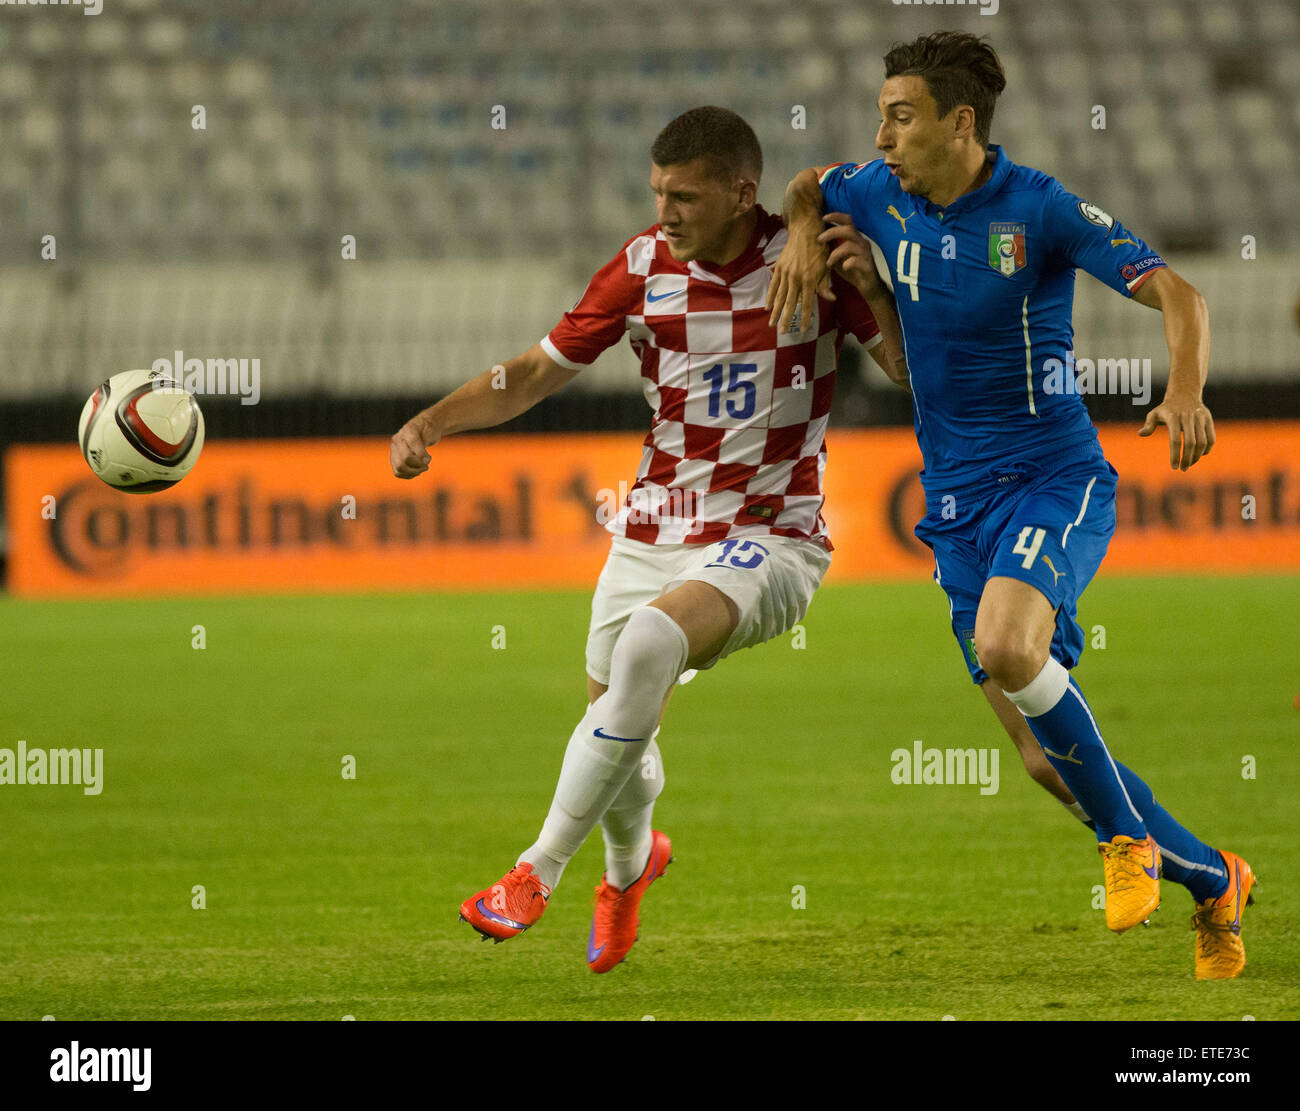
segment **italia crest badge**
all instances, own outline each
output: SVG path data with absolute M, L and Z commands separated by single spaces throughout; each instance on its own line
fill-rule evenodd
M 989 228 L 989 238 L 988 257 L 989 265 L 1004 276 L 1010 277 L 1026 265 L 1025 223 L 990 223 Z

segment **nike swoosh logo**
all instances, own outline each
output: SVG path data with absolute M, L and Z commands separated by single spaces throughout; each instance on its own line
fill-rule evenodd
M 648 290 L 645 294 L 645 299 L 647 303 L 655 303 L 662 300 L 676 295 L 685 292 L 684 288 L 667 292 L 656 296 Z
M 594 735 L 601 739 L 630 743 L 639 742 L 642 738 L 624 738 L 610 735 L 603 732 L 602 728 L 598 727 L 594 730 Z
M 1156 849 L 1151 849 L 1152 860 L 1152 864 L 1149 868 L 1144 862 L 1142 866 L 1144 873 L 1153 880 L 1157 880 L 1160 878 L 1156 855 Z M 1153 839 L 1144 848 L 1154 844 Z
M 476 904 L 476 909 L 486 918 L 509 927 L 521 930 L 527 929 L 526 925 L 504 916 L 498 914 L 489 909 L 485 904 L 481 897 Z
M 593 963 L 598 960 L 603 951 L 606 946 L 603 944 L 598 948 L 593 949 L 595 923 L 593 922 L 589 936 L 587 951 L 587 959 L 589 963 Z

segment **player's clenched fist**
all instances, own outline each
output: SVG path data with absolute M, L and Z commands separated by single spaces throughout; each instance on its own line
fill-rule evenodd
M 436 432 L 429 429 L 418 417 L 404 425 L 392 438 L 390 446 L 390 462 L 395 476 L 404 479 L 413 478 L 427 471 L 431 460 L 427 448 L 435 445 L 439 438 Z

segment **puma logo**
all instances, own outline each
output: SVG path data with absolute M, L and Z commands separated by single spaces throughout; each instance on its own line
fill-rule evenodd
M 901 216 L 895 206 L 891 204 L 887 207 L 887 212 L 899 221 L 902 226 L 904 235 L 906 232 L 906 220 L 910 218 L 915 212 L 911 213 L 906 217 Z
M 1110 241 L 1111 247 L 1126 243 L 1133 245 L 1138 245 L 1133 239 L 1125 237 L 1127 238 L 1114 239 L 1113 237 Z
M 1043 556 L 1043 562 L 1047 565 L 1054 575 L 1054 586 L 1063 573 L 1056 570 L 1053 563 L 1048 556 Z
M 1062 755 L 1054 751 L 1042 746 L 1044 753 L 1057 759 L 1076 764 L 1082 766 L 1083 762 L 1074 757 L 1074 753 L 1078 748 L 1077 742 L 1066 755 Z

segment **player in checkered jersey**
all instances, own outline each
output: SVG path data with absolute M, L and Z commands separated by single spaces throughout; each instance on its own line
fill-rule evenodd
M 682 674 L 784 633 L 802 618 L 830 562 L 831 546 L 821 514 L 825 443 L 838 352 L 845 335 L 853 334 L 895 381 L 906 379 L 896 319 L 887 293 L 870 305 L 846 282 L 838 282 L 794 332 L 776 333 L 765 307 L 771 268 L 786 242 L 782 220 L 755 204 L 763 157 L 753 130 L 733 111 L 703 106 L 668 123 L 651 148 L 658 223 L 632 239 L 596 274 L 579 302 L 539 344 L 505 364 L 507 389 L 494 389 L 490 370 L 409 421 L 392 439 L 391 459 L 395 475 L 409 479 L 429 469 L 429 448 L 447 434 L 501 424 L 558 389 L 626 334 L 641 361 L 643 391 L 654 413 L 636 482 L 610 528 L 612 548 L 595 590 L 586 658 L 589 707 L 569 739 L 553 801 L 537 840 L 502 879 L 463 902 L 460 915 L 485 937 L 514 938 L 539 919 L 565 867 L 598 822 L 604 834 L 607 859 L 587 948 L 588 967 L 603 973 L 622 961 L 636 939 L 640 899 L 671 859 L 671 841 L 650 822 L 665 777 L 655 735 L 669 693 Z

